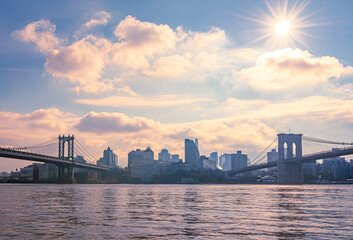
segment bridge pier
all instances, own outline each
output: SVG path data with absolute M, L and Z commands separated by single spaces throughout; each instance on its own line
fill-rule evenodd
M 58 177 L 57 182 L 60 183 L 74 183 L 75 181 L 74 176 L 73 167 L 68 165 L 59 165 L 58 168 Z
M 304 180 L 303 163 L 297 162 L 287 162 L 286 160 L 290 158 L 297 157 L 302 157 L 302 134 L 278 134 L 278 184 L 303 184 Z M 295 151 L 294 150 L 295 147 Z M 295 156 L 294 155 L 295 152 Z

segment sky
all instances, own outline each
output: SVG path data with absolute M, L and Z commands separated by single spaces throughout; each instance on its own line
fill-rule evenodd
M 10 147 L 28 146 L 54 138 L 61 134 L 73 134 L 98 159 L 109 145 L 119 157 L 119 166 L 127 166 L 127 153 L 134 149 L 145 149 L 148 145 L 155 153 L 155 159 L 163 147 L 184 159 L 184 138 L 199 139 L 199 150 L 202 155 L 208 155 L 212 152 L 231 153 L 241 150 L 253 158 L 282 132 L 302 133 L 307 136 L 353 143 L 353 47 L 352 43 L 353 33 L 353 2 L 348 0 L 282 1 L 245 0 L 229 1 L 21 1 L 0 1 L 0 145 Z M 26 161 L 1 159 L 0 171 L 9 171 L 28 165 Z M 304 152 L 316 151 L 313 146 L 304 145 Z

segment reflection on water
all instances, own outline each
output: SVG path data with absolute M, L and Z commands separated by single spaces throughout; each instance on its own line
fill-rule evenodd
M 143 239 L 156 238 L 169 239 L 304 239 L 353 239 L 353 185 L 314 185 L 292 186 L 260 185 L 62 185 L 0 184 L 0 238 L 23 238 L 27 239 L 40 238 L 130 239 Z

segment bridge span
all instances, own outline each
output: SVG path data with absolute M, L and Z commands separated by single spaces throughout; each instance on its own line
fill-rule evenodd
M 333 150 L 325 151 L 303 155 L 301 154 L 302 150 L 301 141 L 301 134 L 278 134 L 279 138 L 279 142 L 278 146 L 282 146 L 282 151 L 279 147 L 279 153 L 283 155 L 279 155 L 278 161 L 276 161 L 252 165 L 243 168 L 227 171 L 224 172 L 229 175 L 227 176 L 232 176 L 238 174 L 266 168 L 274 167 L 278 166 L 279 183 L 284 184 L 299 184 L 303 183 L 303 164 L 306 163 L 314 162 L 318 160 L 337 157 L 341 156 L 352 155 L 353 153 L 353 146 L 342 148 L 336 148 Z M 293 139 L 293 137 L 296 138 L 296 157 L 293 157 L 293 149 L 288 148 L 287 151 L 289 157 L 285 158 L 283 153 L 283 142 L 287 143 L 289 142 L 288 146 L 292 148 L 292 143 L 288 139 Z
M 35 153 L 25 152 L 8 148 L 0 148 L 0 157 L 17 159 L 22 160 L 34 161 L 38 162 L 51 163 L 57 165 L 68 165 L 72 167 L 82 168 L 91 170 L 108 171 L 112 169 L 110 168 L 105 166 L 101 166 L 88 163 L 83 163 L 77 162 L 62 158 L 39 154 Z
M 91 156 L 91 162 L 96 162 L 93 156 L 86 151 L 80 143 L 75 147 L 74 143 L 75 139 L 73 135 L 63 136 L 59 136 L 59 137 L 49 141 L 49 143 L 45 141 L 45 145 L 36 144 L 30 147 L 12 148 L 0 148 L 0 157 L 8 158 L 31 161 L 47 163 L 55 164 L 58 168 L 58 182 L 66 182 L 68 183 L 74 181 L 73 172 L 73 168 L 80 168 L 97 171 L 109 171 L 114 169 L 110 167 L 105 165 L 100 165 L 84 162 L 75 161 L 74 154 L 74 149 L 76 149 L 80 154 L 85 153 Z M 58 157 L 44 154 L 40 154 L 33 152 L 28 152 L 28 150 L 38 149 L 50 146 L 54 146 L 58 151 Z M 67 151 L 64 150 L 67 146 Z

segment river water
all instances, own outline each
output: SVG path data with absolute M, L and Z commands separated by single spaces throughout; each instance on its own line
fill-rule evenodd
M 289 186 L 265 185 L 125 185 L 90 185 L 0 184 L 0 238 L 30 239 L 39 238 L 112 239 L 272 239 L 353 239 L 353 185 L 311 185 Z

